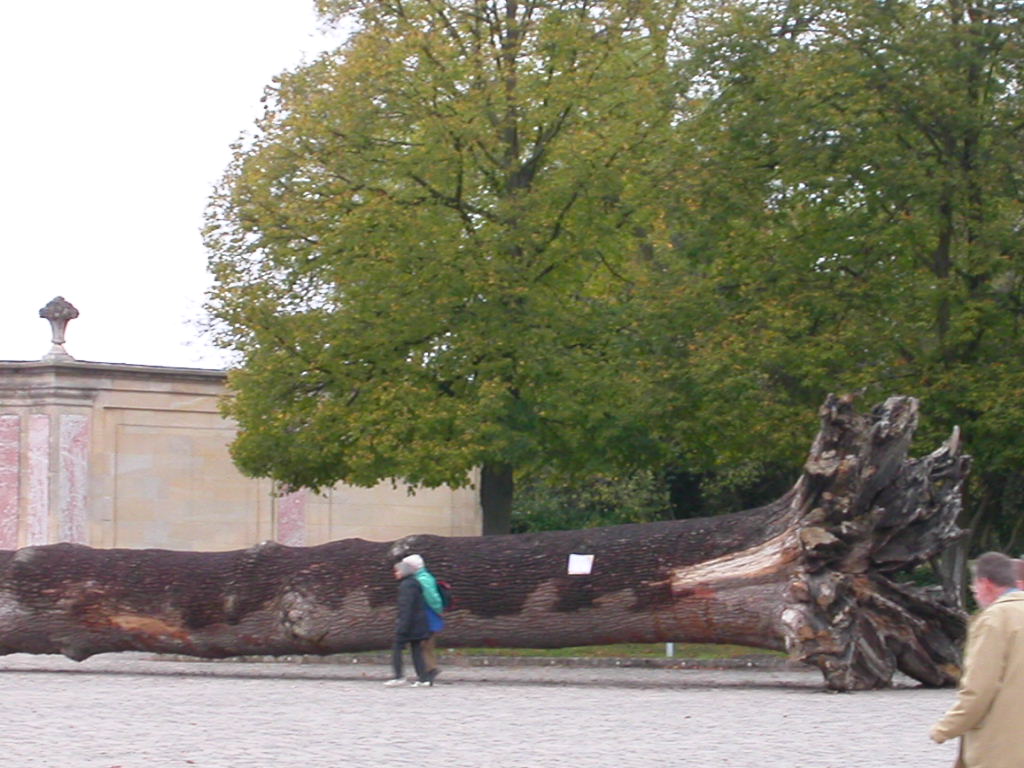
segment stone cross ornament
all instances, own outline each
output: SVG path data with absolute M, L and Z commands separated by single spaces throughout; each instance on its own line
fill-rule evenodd
M 69 302 L 61 296 L 57 296 L 39 310 L 39 316 L 48 320 L 51 327 L 51 340 L 52 346 L 43 359 L 47 361 L 74 360 L 64 349 L 66 327 L 69 322 L 79 316 L 79 311 Z

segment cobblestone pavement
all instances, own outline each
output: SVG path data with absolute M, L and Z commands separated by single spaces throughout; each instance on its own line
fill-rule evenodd
M 709 768 L 925 768 L 953 763 L 954 745 L 935 746 L 927 737 L 928 727 L 952 701 L 953 691 L 919 689 L 908 684 L 884 691 L 834 695 L 823 690 L 819 673 L 809 669 L 698 670 L 540 667 L 449 667 L 433 688 L 384 688 L 387 667 L 364 664 L 224 663 L 167 661 L 139 654 L 106 654 L 78 664 L 59 657 L 16 655 L 0 657 L 0 767 L 11 768 L 290 768 L 415 766 L 419 768 Z

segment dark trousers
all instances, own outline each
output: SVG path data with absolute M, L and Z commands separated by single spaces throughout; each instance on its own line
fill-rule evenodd
M 392 657 L 392 662 L 395 680 L 403 676 L 403 650 L 406 643 L 410 644 L 411 655 L 418 680 L 425 681 L 429 679 L 423 653 L 422 640 L 404 640 L 396 639 L 393 646 Z

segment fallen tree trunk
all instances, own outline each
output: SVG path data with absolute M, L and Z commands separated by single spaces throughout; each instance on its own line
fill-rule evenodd
M 433 572 L 455 584 L 456 601 L 441 639 L 444 646 L 552 647 L 623 642 L 711 642 L 789 650 L 790 656 L 820 667 L 828 687 L 839 691 L 887 686 L 898 669 L 929 686 L 955 683 L 965 619 L 956 588 L 921 588 L 899 582 L 900 575 L 935 558 L 962 533 L 955 524 L 970 459 L 962 454 L 956 432 L 940 449 L 917 461 L 906 456 L 918 415 L 913 398 L 892 397 L 868 416 L 856 413 L 849 399 L 831 397 L 821 409 L 822 425 L 799 480 L 786 495 L 765 507 L 718 517 L 569 531 L 471 538 L 412 536 L 389 544 L 350 539 L 304 549 L 267 543 L 242 551 L 206 553 L 153 550 L 100 550 L 60 543 L 0 552 L 0 652 L 59 653 L 78 660 L 100 652 L 138 650 L 215 657 L 242 655 L 322 654 L 386 648 L 391 644 L 396 588 L 390 571 L 394 561 L 411 552 L 422 553 Z M 590 574 L 568 574 L 569 554 L 594 556 Z

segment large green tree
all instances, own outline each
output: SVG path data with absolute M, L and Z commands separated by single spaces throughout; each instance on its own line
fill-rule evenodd
M 356 17 L 359 30 L 343 48 L 278 79 L 255 137 L 242 145 L 211 207 L 208 239 L 216 282 L 209 304 L 224 343 L 239 353 L 229 410 L 242 427 L 234 452 L 242 469 L 293 485 L 364 484 L 391 477 L 415 484 L 461 483 L 479 466 L 489 532 L 505 530 L 514 476 L 629 472 L 636 467 L 669 479 L 674 512 L 715 513 L 714 499 L 773 497 L 814 430 L 809 411 L 828 391 L 912 392 L 925 402 L 929 440 L 960 424 L 976 461 L 969 521 L 979 545 L 1020 546 L 1024 489 L 1024 365 L 1022 248 L 1022 9 L 1014 4 L 851 0 L 693 2 L 683 9 L 666 2 L 321 2 L 324 18 Z
M 665 225 L 658 200 L 666 191 L 666 157 L 676 102 L 672 56 L 678 11 L 671 0 L 392 0 L 318 3 L 325 20 L 356 20 L 357 30 L 344 46 L 275 81 L 255 135 L 242 143 L 211 204 L 206 236 L 215 283 L 208 306 L 221 342 L 238 355 L 226 411 L 240 424 L 232 455 L 243 471 L 314 489 L 340 481 L 368 485 L 389 477 L 413 485 L 464 484 L 480 466 L 486 532 L 506 531 L 514 476 L 545 465 L 576 473 L 644 464 L 659 448 L 645 428 L 636 357 L 634 283 Z
M 718 429 L 711 450 L 717 461 L 730 454 L 786 457 L 801 410 L 830 390 L 909 391 L 921 397 L 930 416 L 923 429 L 936 435 L 959 423 L 977 461 L 970 520 L 979 544 L 1019 546 L 1024 452 L 1024 242 L 1021 237 L 1024 190 L 1024 81 L 1024 5 L 1002 2 L 831 0 L 768 2 L 713 4 L 704 9 L 686 66 L 692 110 L 682 125 L 680 162 L 691 169 L 681 182 L 675 211 L 683 257 L 672 262 L 668 279 L 701 326 L 690 317 L 661 317 L 685 342 L 688 387 L 697 387 L 698 418 Z

